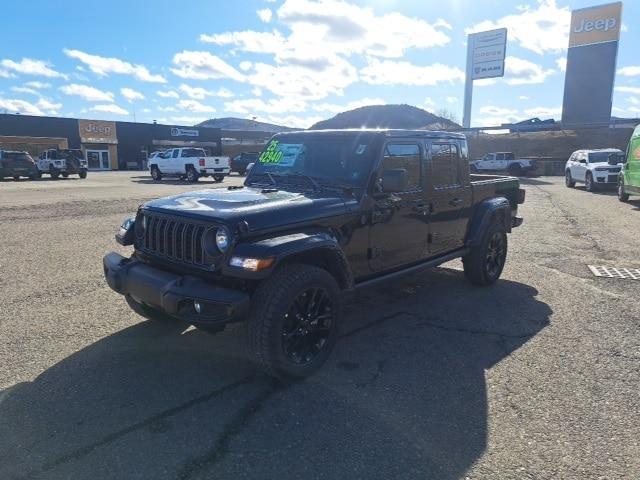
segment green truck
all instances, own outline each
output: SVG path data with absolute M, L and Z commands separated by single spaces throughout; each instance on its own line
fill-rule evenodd
M 618 197 L 620 201 L 625 202 L 629 200 L 630 195 L 640 195 L 640 124 L 635 129 L 630 139 L 623 167 L 620 173 L 618 181 Z

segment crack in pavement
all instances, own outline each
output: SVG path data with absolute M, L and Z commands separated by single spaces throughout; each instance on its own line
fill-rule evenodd
M 175 407 L 170 408 L 127 427 L 107 435 L 95 442 L 63 455 L 51 461 L 44 463 L 40 469 L 32 472 L 23 478 L 33 478 L 70 461 L 77 460 L 90 454 L 98 448 L 111 443 L 133 432 L 149 426 L 158 420 L 162 420 L 182 412 L 196 405 L 205 403 L 212 399 L 249 383 L 254 380 L 255 376 L 250 376 L 232 383 L 183 403 Z

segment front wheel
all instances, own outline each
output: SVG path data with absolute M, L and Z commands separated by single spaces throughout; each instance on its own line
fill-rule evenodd
M 51 168 L 50 171 L 50 175 L 53 180 L 58 180 L 60 176 L 60 171 L 55 168 Z
M 479 245 L 472 247 L 471 251 L 467 256 L 463 257 L 463 264 L 465 276 L 472 284 L 482 286 L 487 286 L 496 282 L 499 278 L 506 262 L 507 252 L 508 247 L 507 236 L 504 226 L 497 222 L 493 222 L 486 231 Z
M 589 192 L 593 192 L 595 190 L 595 186 L 592 174 L 589 171 L 586 175 L 585 180 L 585 190 Z
M 219 183 L 223 181 L 224 177 L 224 175 L 220 174 L 214 174 L 213 177 L 215 182 Z
M 621 177 L 618 182 L 617 195 L 620 202 L 627 202 L 629 199 L 629 194 L 625 193 L 624 186 L 624 181 Z
M 82 179 L 86 179 L 87 177 L 87 171 L 85 170 L 83 170 L 79 172 L 79 178 Z
M 310 375 L 324 364 L 334 347 L 337 340 L 341 311 L 340 291 L 336 279 L 325 270 L 311 265 L 296 264 L 283 267 L 259 286 L 252 300 L 251 316 L 247 322 L 247 345 L 250 356 L 269 374 L 279 378 L 302 378 Z
M 157 182 L 162 180 L 162 175 L 158 167 L 157 166 L 153 166 L 151 170 L 151 176 L 153 180 Z
M 14 181 L 18 181 L 20 180 L 20 176 L 13 176 Z
M 69 177 L 69 173 L 65 172 L 63 173 L 62 174 L 63 178 L 67 178 Z
M 566 187 L 570 188 L 574 188 L 575 186 L 575 182 L 572 177 L 571 172 L 570 170 L 567 170 L 565 176 L 565 183 Z

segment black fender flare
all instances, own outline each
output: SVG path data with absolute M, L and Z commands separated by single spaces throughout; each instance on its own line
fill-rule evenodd
M 504 222 L 505 230 L 511 233 L 512 223 L 512 210 L 511 205 L 508 199 L 504 197 L 495 197 L 483 201 L 477 206 L 469 227 L 466 244 L 468 246 L 477 246 L 482 240 L 482 235 L 492 221 L 497 216 Z
M 239 267 L 232 267 L 227 261 L 223 267 L 223 274 L 238 278 L 255 279 L 264 279 L 271 275 L 273 271 L 282 265 L 292 263 L 307 263 L 325 268 L 336 278 L 341 289 L 348 290 L 353 289 L 354 282 L 352 273 L 344 252 L 340 246 L 336 237 L 326 230 L 313 230 L 286 234 L 242 242 L 236 245 L 228 256 L 229 260 L 233 257 L 252 258 L 274 258 L 274 263 L 267 269 L 257 272 L 246 271 Z

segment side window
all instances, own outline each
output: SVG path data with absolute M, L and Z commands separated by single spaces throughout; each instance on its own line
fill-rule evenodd
M 502 154 L 497 154 L 496 156 L 496 160 L 505 160 L 505 155 L 501 153 Z
M 179 149 L 174 149 L 173 151 L 172 158 L 178 158 L 180 151 Z
M 457 145 L 453 144 L 439 144 L 433 143 L 431 149 L 432 149 L 431 160 L 431 174 L 433 185 L 435 189 L 444 188 L 452 186 L 458 186 L 462 184 L 461 178 L 459 155 L 459 150 Z
M 383 161 L 383 169 L 406 169 L 408 182 L 407 185 L 407 191 L 419 189 L 421 185 L 421 159 L 420 148 L 418 144 L 395 144 L 391 143 L 386 145 Z

